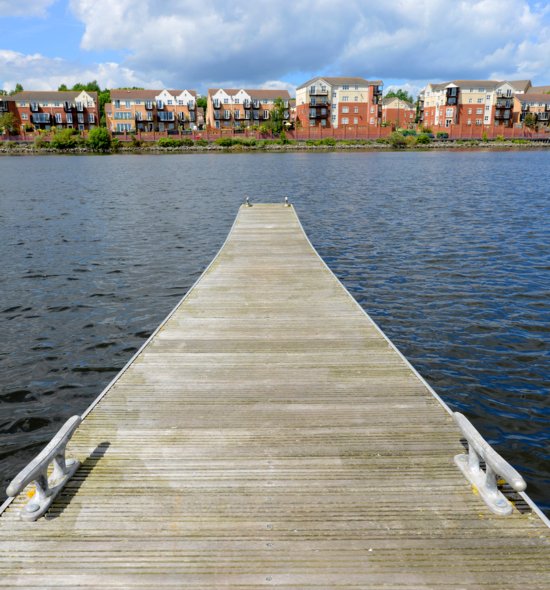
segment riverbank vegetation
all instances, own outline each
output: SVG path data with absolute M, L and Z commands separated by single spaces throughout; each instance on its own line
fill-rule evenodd
M 90 131 L 87 137 L 82 137 L 75 129 L 63 129 L 46 138 L 42 136 L 36 137 L 33 142 L 15 142 L 5 141 L 0 143 L 0 154 L 75 153 L 159 153 L 219 151 L 233 152 L 266 150 L 270 151 L 367 150 L 421 150 L 444 149 L 470 149 L 475 148 L 492 149 L 550 147 L 550 141 L 515 139 L 507 140 L 500 136 L 494 139 L 450 140 L 442 134 L 435 136 L 427 132 L 394 132 L 387 137 L 370 140 L 337 140 L 331 137 L 296 141 L 288 139 L 283 131 L 277 139 L 260 139 L 232 136 L 223 137 L 209 141 L 200 137 L 162 138 L 154 142 L 144 142 L 133 135 L 129 141 L 120 141 L 117 137 L 112 138 L 105 128 L 99 127 Z

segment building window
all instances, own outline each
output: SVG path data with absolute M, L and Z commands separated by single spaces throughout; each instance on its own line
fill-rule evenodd
M 370 124 L 373 125 L 374 123 L 374 118 L 371 117 L 370 120 Z
M 229 100 L 228 98 L 224 98 L 224 104 L 229 104 Z
M 89 113 L 88 116 L 88 121 L 90 124 L 94 124 L 95 122 L 95 114 L 91 113 Z
M 336 122 L 336 115 L 333 114 L 331 117 L 332 122 Z
M 342 113 L 349 113 L 349 107 L 345 106 L 343 107 L 342 108 Z
M 268 111 L 267 109 L 263 111 L 263 117 L 264 119 L 268 119 L 269 117 L 269 109 Z
M 240 99 L 236 97 L 234 99 L 234 104 L 238 105 L 239 103 L 240 105 Z
M 472 114 L 472 110 L 470 107 L 468 110 L 468 114 Z
M 478 108 L 477 110 L 476 108 L 476 114 L 481 114 L 483 113 L 483 109 Z
M 348 96 L 343 96 L 342 99 L 343 102 L 348 102 L 349 98 Z
M 142 103 L 142 101 L 140 100 L 135 100 L 134 103 L 136 105 L 141 105 Z
M 21 115 L 21 119 L 24 120 L 28 120 L 28 114 L 26 113 L 22 113 Z
M 480 119 L 476 119 L 476 125 L 478 126 L 482 124 L 482 120 Z
M 478 98 L 477 101 L 478 104 L 480 104 L 484 101 L 483 100 L 482 98 Z
M 486 100 L 489 101 L 491 100 L 491 95 L 489 94 L 486 95 Z
M 491 107 L 490 105 L 486 105 L 485 109 L 486 111 L 490 111 Z
M 73 118 L 72 113 L 67 113 L 66 117 L 67 123 L 72 125 L 73 121 Z
M 354 113 L 359 113 L 359 107 L 354 107 Z
M 467 125 L 470 126 L 472 125 L 472 123 L 471 119 L 468 119 L 467 121 Z
M 349 85 L 343 85 L 342 88 L 342 90 L 349 90 Z
M 127 100 L 126 102 L 125 100 L 125 104 L 126 108 L 130 108 L 131 104 L 131 101 Z
M 84 115 L 81 113 L 80 112 L 77 116 L 78 118 L 78 122 L 79 124 L 83 124 L 84 122 Z
M 321 126 L 326 127 L 327 124 L 327 120 L 325 119 L 321 119 Z
M 342 124 L 346 125 L 347 124 L 349 123 L 349 119 L 347 117 L 343 117 L 342 120 Z
M 120 108 L 120 100 L 115 100 L 115 108 Z
M 472 100 L 474 99 L 470 98 L 468 99 L 468 103 L 472 104 L 471 103 L 474 101 Z
M 371 106 L 370 108 L 370 112 L 372 115 L 375 111 L 375 110 L 374 106 Z
M 484 120 L 486 121 L 484 122 L 489 122 L 489 118 L 490 118 L 489 116 L 485 116 Z
M 310 122 L 310 127 L 314 127 L 316 124 L 315 120 L 313 119 L 311 119 Z
M 56 112 L 55 117 L 56 124 L 61 124 L 62 122 L 62 117 L 61 113 L 57 113 Z
M 235 120 L 239 120 L 240 118 L 240 110 L 235 110 L 234 113 Z
M 358 96 L 354 96 L 354 102 L 358 102 Z
M 354 120 L 354 124 L 357 125 L 358 123 L 359 122 L 357 117 L 355 117 Z
M 335 103 L 332 104 L 332 109 L 336 109 L 337 108 L 337 104 Z
M 167 100 L 167 104 L 169 105 L 173 105 L 173 101 L 171 100 Z

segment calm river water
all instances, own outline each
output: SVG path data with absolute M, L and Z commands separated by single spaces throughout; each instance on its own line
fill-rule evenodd
M 525 475 L 530 494 L 547 512 L 550 508 L 550 151 L 527 152 L 230 154 L 6 157 L 0 158 L 0 332 L 0 482 L 1 488 L 47 442 L 67 417 L 84 410 L 194 282 L 222 244 L 245 194 L 259 201 L 281 201 L 284 194 L 291 198 L 315 247 L 359 302 L 453 409 L 465 412 L 493 445 Z

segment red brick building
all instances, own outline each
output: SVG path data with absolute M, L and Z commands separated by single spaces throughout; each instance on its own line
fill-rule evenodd
M 416 106 L 408 101 L 402 100 L 396 97 L 383 98 L 382 105 L 382 117 L 383 123 L 391 124 L 397 128 L 401 128 L 405 129 L 414 127 L 416 115 Z
M 43 130 L 73 128 L 82 131 L 91 129 L 99 125 L 99 109 L 97 93 L 89 91 L 22 91 L 10 97 L 9 102 L 13 102 L 13 111 L 17 119 L 20 130 Z
M 382 81 L 369 81 L 363 78 L 355 77 L 316 77 L 298 87 L 296 93 L 296 117 L 301 127 L 344 128 L 377 128 L 381 126 L 382 120 Z

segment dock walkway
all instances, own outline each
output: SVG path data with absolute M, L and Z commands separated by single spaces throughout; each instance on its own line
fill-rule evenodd
M 492 515 L 454 464 L 453 457 L 464 450 L 451 414 L 324 265 L 305 236 L 293 207 L 277 205 L 242 207 L 225 245 L 194 287 L 91 408 L 69 444 L 68 453 L 83 463 L 44 517 L 35 522 L 21 522 L 17 513 L 25 499 L 20 496 L 9 504 L 0 518 L 0 588 L 183 588 L 187 590 L 246 589 L 336 589 L 357 590 L 404 589 L 550 589 L 550 528 L 528 505 L 505 518 Z

